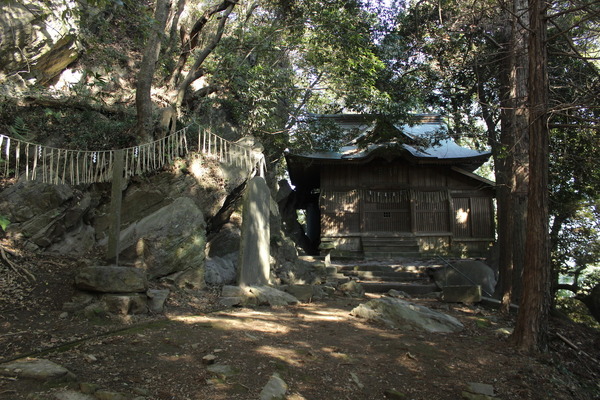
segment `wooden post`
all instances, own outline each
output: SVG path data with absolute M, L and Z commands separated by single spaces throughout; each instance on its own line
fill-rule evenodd
M 111 203 L 110 208 L 110 214 L 109 218 L 110 222 L 108 242 L 107 247 L 107 260 L 114 261 L 114 265 L 118 265 L 118 257 L 120 250 L 120 234 L 121 214 L 122 192 L 124 165 L 124 150 L 116 150 L 114 153 L 114 158 L 112 178 Z

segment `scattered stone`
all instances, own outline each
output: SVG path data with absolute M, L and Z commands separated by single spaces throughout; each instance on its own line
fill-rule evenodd
M 328 286 L 318 285 L 297 284 L 295 285 L 287 285 L 281 286 L 281 289 L 297 298 L 300 302 L 307 303 L 316 300 L 321 300 L 330 297 L 330 291 L 332 295 L 335 289 Z
M 462 330 L 464 326 L 455 318 L 439 312 L 434 311 L 426 307 L 395 298 L 387 297 L 371 300 L 364 304 L 361 304 L 352 310 L 350 314 L 357 317 L 381 322 L 394 329 L 402 329 L 423 330 L 433 333 L 445 333 L 456 332 Z
M 353 280 L 347 282 L 340 285 L 338 289 L 342 294 L 351 297 L 363 297 L 365 293 L 363 286 L 359 283 Z
M 133 389 L 133 393 L 142 396 L 147 396 L 151 393 L 150 392 L 147 388 L 140 387 L 136 387 L 134 388 Z
M 468 391 L 476 394 L 480 394 L 488 396 L 494 396 L 495 394 L 494 386 L 487 384 L 472 382 L 467 383 L 469 387 Z
M 84 382 L 81 382 L 79 386 L 81 392 L 85 394 L 92 394 L 96 392 L 99 388 L 100 387 L 96 384 Z
M 443 302 L 448 302 L 470 304 L 477 303 L 481 301 L 481 286 L 477 285 L 469 285 L 471 286 L 463 285 L 456 285 L 454 286 L 444 286 L 442 289 L 442 294 L 441 298 Z
M 285 400 L 285 397 L 288 387 L 285 381 L 283 381 L 279 375 L 276 373 L 271 376 L 268 382 L 262 390 L 259 396 L 260 400 Z
M 179 271 L 166 277 L 166 281 L 180 288 L 183 288 L 199 290 L 205 288 L 205 278 L 204 276 L 205 272 L 203 267 L 194 267 L 183 271 Z
M 394 289 L 390 289 L 387 294 L 388 294 L 388 296 L 396 298 L 401 298 L 410 299 L 411 297 L 408 293 Z
M 399 400 L 403 400 L 407 399 L 407 396 L 404 394 L 394 389 L 389 389 L 384 392 L 384 396 L 388 399 Z
M 127 397 L 121 393 L 108 391 L 100 391 L 100 390 L 95 392 L 94 396 L 95 396 L 97 400 L 127 400 Z
M 499 328 L 494 331 L 495 335 L 499 337 L 505 337 L 509 336 L 513 333 L 514 329 L 513 328 L 509 328 L 503 327 L 504 328 Z
M 148 312 L 147 299 L 147 295 L 137 294 L 106 294 L 101 296 L 101 302 L 104 303 L 107 311 L 112 314 L 122 315 L 135 314 L 144 314 Z
M 85 354 L 84 357 L 85 361 L 92 363 L 97 362 L 97 358 L 94 355 L 90 354 Z
M 362 390 L 364 388 L 364 384 L 361 382 L 356 374 L 357 373 L 352 372 L 350 373 L 351 379 L 358 387 L 358 388 Z
M 61 312 L 63 313 L 59 314 L 59 318 L 61 319 L 65 319 L 68 318 L 69 314 L 68 312 Z
M 224 378 L 230 377 L 236 375 L 236 373 L 232 367 L 228 365 L 222 364 L 213 364 L 207 366 L 207 370 L 212 373 L 219 376 L 226 377 Z
M 90 319 L 101 318 L 108 316 L 108 312 L 104 303 L 92 303 L 84 308 L 83 310 L 83 314 L 86 318 Z
M 490 396 L 485 395 L 483 394 L 477 394 L 465 391 L 463 391 L 462 394 L 462 398 L 466 400 L 494 400 L 497 398 Z
M 220 297 L 219 302 L 222 306 L 229 307 L 237 306 L 242 305 L 243 301 L 243 297 Z
M 269 286 L 248 286 L 244 287 L 236 286 L 223 286 L 222 291 L 221 303 L 224 304 L 256 306 L 261 305 L 277 306 L 298 304 L 299 302 L 297 298 L 288 293 Z M 237 299 L 241 301 L 238 303 Z
M 64 303 L 62 309 L 67 312 L 75 312 L 83 309 L 87 306 L 93 303 L 96 299 L 95 295 L 88 293 L 80 292 L 73 296 L 70 302 Z
M 289 293 L 298 299 L 300 302 L 307 303 L 312 301 L 314 294 L 313 285 L 287 285 L 281 287 L 285 292 Z
M 277 306 L 294 305 L 299 303 L 298 299 L 290 294 L 268 286 L 250 286 L 245 288 L 247 295 L 246 297 L 251 305 L 253 302 L 257 305 L 264 305 Z
M 68 391 L 63 391 L 57 392 L 53 394 L 54 399 L 59 400 L 97 400 L 97 398 L 90 394 L 80 392 L 71 390 L 66 390 Z
M 160 314 L 164 312 L 165 303 L 171 291 L 167 289 L 159 290 L 161 289 L 149 289 L 146 293 L 149 300 L 148 303 L 148 307 L 149 311 L 153 313 Z
M 210 365 L 214 364 L 217 358 L 214 354 L 207 354 L 209 355 L 205 355 L 202 359 L 202 363 L 205 365 Z
M 52 381 L 50 382 L 75 380 L 75 375 L 65 368 L 49 360 L 43 359 L 26 359 L 0 365 L 0 375 L 7 376 L 15 376 L 19 378 L 24 378 L 42 381 Z
M 148 282 L 145 271 L 141 269 L 128 267 L 108 266 L 93 266 L 83 268 L 78 272 L 75 278 L 75 285 L 80 289 L 106 293 L 136 293 L 145 292 L 148 287 Z
M 240 298 L 245 296 L 245 291 L 239 286 L 226 285 L 222 287 L 221 296 L 222 297 L 240 297 Z

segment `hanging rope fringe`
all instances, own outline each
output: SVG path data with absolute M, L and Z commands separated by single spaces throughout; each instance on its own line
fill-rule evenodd
M 45 183 L 74 185 L 98 182 L 109 182 L 112 178 L 115 150 L 91 151 L 60 149 L 26 142 L 0 134 L 0 174 L 7 178 L 32 180 L 41 179 Z M 160 169 L 177 159 L 192 153 L 188 143 L 188 127 L 151 143 L 123 149 L 125 155 L 124 174 L 127 178 Z M 230 142 L 206 130 L 198 129 L 198 143 L 196 151 L 219 162 L 235 166 L 250 172 L 256 169 L 257 173 L 264 174 L 265 163 L 262 153 L 254 152 L 249 145 L 242 143 Z

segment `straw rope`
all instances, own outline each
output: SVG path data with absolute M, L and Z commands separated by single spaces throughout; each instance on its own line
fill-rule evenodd
M 0 134 L 0 174 L 6 178 L 33 180 L 40 179 L 44 183 L 77 185 L 79 184 L 111 181 L 116 150 L 103 150 L 97 151 L 62 149 L 31 143 Z M 223 163 L 239 167 L 250 172 L 255 169 L 261 171 L 264 167 L 263 154 L 254 152 L 248 145 L 228 141 L 204 129 L 198 129 L 198 148 L 192 152 L 188 144 L 189 129 L 186 127 L 164 138 L 142 145 L 122 149 L 125 156 L 124 176 L 127 178 L 160 169 L 167 165 L 172 164 L 176 158 L 184 157 L 193 152 L 201 153 L 208 157 Z

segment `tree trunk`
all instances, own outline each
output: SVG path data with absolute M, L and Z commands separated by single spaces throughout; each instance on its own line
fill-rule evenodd
M 170 4 L 170 0 L 157 0 L 154 16 L 153 26 L 145 48 L 143 53 L 143 57 L 137 79 L 136 92 L 137 126 L 137 134 L 139 142 L 150 142 L 153 138 L 153 105 L 151 95 L 152 84 L 157 61 L 160 53 L 161 41 L 163 36 Z
M 514 0 L 512 14 L 511 50 L 511 69 L 509 77 L 510 97 L 512 105 L 511 115 L 512 121 L 511 129 L 512 161 L 510 179 L 510 197 L 513 222 L 511 234 L 512 239 L 513 275 L 512 291 L 510 299 L 513 302 L 518 302 L 521 294 L 521 286 L 525 255 L 525 233 L 527 229 L 527 197 L 529 173 L 528 147 L 529 141 L 528 135 L 527 88 L 528 65 L 527 50 L 527 23 L 527 0 Z
M 512 190 L 512 176 L 514 157 L 511 150 L 514 146 L 513 127 L 513 103 L 510 96 L 510 78 L 514 56 L 511 56 L 512 49 L 511 44 L 511 29 L 504 33 L 502 43 L 503 47 L 500 52 L 499 69 L 499 74 L 501 82 L 500 97 L 501 101 L 500 124 L 500 136 L 498 142 L 492 146 L 494 161 L 497 190 L 497 213 L 498 223 L 497 238 L 499 278 L 497 290 L 502 300 L 502 312 L 508 313 L 512 297 L 513 271 L 513 238 L 512 234 L 514 222 L 514 214 L 512 210 L 511 194 Z M 508 13 L 508 20 L 512 20 L 512 13 Z M 506 27 L 512 28 L 512 24 L 507 24 Z
M 527 351 L 544 351 L 547 346 L 547 328 L 550 299 L 550 278 L 548 216 L 548 180 L 549 146 L 547 122 L 548 94 L 547 60 L 546 53 L 546 7 L 543 0 L 529 0 L 529 6 L 529 67 L 528 90 L 530 108 L 529 113 L 529 155 L 530 169 L 526 247 L 525 262 L 523 277 L 523 289 L 517 321 L 513 337 L 516 345 L 519 349 Z
M 518 301 L 521 289 L 521 279 L 525 254 L 524 249 L 526 227 L 528 164 L 528 125 L 526 104 L 527 88 L 527 38 L 527 9 L 526 0 L 511 0 L 506 4 L 505 13 L 506 24 L 501 44 L 504 48 L 500 55 L 501 105 L 501 129 L 498 150 L 494 151 L 496 166 L 498 213 L 499 284 L 498 291 L 502 301 L 501 311 L 508 313 L 511 303 Z

